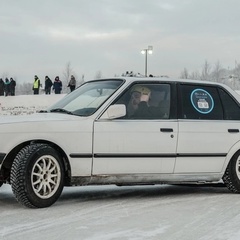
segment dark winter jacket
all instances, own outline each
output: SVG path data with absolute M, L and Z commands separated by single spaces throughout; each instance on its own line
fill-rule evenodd
M 16 81 L 12 78 L 10 78 L 10 90 L 11 96 L 14 96 L 15 94 Z
M 76 80 L 74 76 L 72 75 L 68 85 L 68 87 L 70 87 L 71 92 L 75 90 L 76 86 Z
M 161 112 L 159 107 L 149 106 L 148 107 L 147 102 L 143 101 L 141 102 L 140 102 L 137 109 L 134 113 L 132 117 L 134 119 L 156 119 L 160 118 L 160 120 L 163 116 L 162 112 Z
M 10 82 L 8 78 L 6 78 L 5 81 L 5 96 L 9 96 L 10 94 Z
M 46 78 L 45 83 L 45 90 L 51 88 L 53 84 L 51 79 L 50 78 Z
M 45 81 L 45 88 L 51 88 L 53 84 L 51 79 L 49 78 L 48 77 Z
M 3 80 L 1 78 L 0 81 L 0 96 L 3 96 L 4 94 L 5 85 Z
M 53 89 L 55 92 L 55 94 L 60 94 L 62 90 L 62 83 L 60 79 L 59 78 L 55 78 L 55 80 L 53 84 Z
M 51 94 L 51 88 L 53 84 L 51 79 L 47 76 L 45 78 L 45 93 L 47 94 Z

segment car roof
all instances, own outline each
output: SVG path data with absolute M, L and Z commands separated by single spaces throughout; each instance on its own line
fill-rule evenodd
M 217 86 L 215 85 L 221 86 L 231 92 L 235 92 L 234 90 L 225 84 L 217 82 L 203 80 L 185 79 L 176 78 L 162 77 L 129 77 L 121 76 L 121 77 L 103 78 L 105 79 L 91 80 L 92 81 L 98 81 L 103 80 L 101 81 L 108 80 L 125 80 L 125 81 L 128 85 L 134 82 L 139 82 L 143 81 L 144 82 L 148 81 L 152 83 L 152 82 L 156 81 L 171 82 L 188 83 L 199 84 L 203 84 L 212 85 Z
M 141 81 L 146 83 L 146 81 L 153 83 L 154 81 L 173 82 L 178 83 L 176 82 L 183 83 L 187 83 L 200 84 L 202 85 L 203 84 L 215 86 L 220 86 L 225 89 L 235 97 L 238 101 L 240 104 L 240 94 L 237 93 L 237 92 L 227 85 L 222 83 L 210 81 L 203 80 L 185 79 L 176 78 L 162 77 L 134 77 L 119 76 L 121 77 L 116 77 L 100 79 L 90 80 L 91 81 L 118 80 L 123 80 L 125 81 L 127 85 L 129 85 L 134 82 L 141 82 Z
M 226 85 L 221 83 L 209 81 L 202 80 L 186 79 L 175 78 L 163 77 L 126 77 L 122 76 L 124 77 L 119 77 L 109 78 L 109 80 L 112 79 L 123 79 L 127 82 L 130 83 L 138 81 L 145 81 L 143 82 L 150 81 L 152 82 L 157 81 L 164 81 L 173 82 L 190 83 L 204 84 L 213 85 L 217 85 L 226 87 Z M 108 80 L 106 79 L 101 79 L 104 80 Z

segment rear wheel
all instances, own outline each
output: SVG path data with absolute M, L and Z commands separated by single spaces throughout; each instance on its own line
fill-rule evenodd
M 223 180 L 225 184 L 229 190 L 235 193 L 240 193 L 240 151 L 238 151 L 233 157 L 229 163 L 225 172 L 224 177 L 223 175 Z
M 25 147 L 19 152 L 14 160 L 11 171 L 10 178 L 10 183 L 11 183 L 13 192 L 18 202 L 28 207 L 35 208 L 41 208 L 48 207 L 57 201 L 62 191 L 64 183 L 64 176 L 63 165 L 60 157 L 56 151 L 50 146 L 46 144 L 36 143 L 38 144 L 32 144 Z

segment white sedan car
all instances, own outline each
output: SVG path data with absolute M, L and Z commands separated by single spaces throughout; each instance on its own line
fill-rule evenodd
M 200 81 L 163 78 L 147 78 L 124 77 L 117 78 L 89 81 L 62 99 L 50 108 L 39 113 L 27 116 L 0 116 L 0 186 L 5 183 L 10 184 L 17 201 L 28 207 L 41 208 L 50 206 L 58 199 L 64 186 L 113 184 L 120 185 L 179 183 L 218 183 L 221 179 L 232 192 L 240 193 L 240 99 L 238 94 L 227 86 L 217 83 Z

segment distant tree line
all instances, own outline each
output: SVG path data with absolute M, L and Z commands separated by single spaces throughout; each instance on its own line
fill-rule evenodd
M 206 59 L 200 71 L 198 70 L 190 71 L 185 67 L 181 72 L 179 78 L 185 79 L 202 80 L 212 81 L 226 84 L 235 90 L 240 90 L 240 65 L 235 60 L 235 66 L 233 69 L 229 69 L 224 68 L 218 60 L 215 64 L 211 64 Z M 71 66 L 71 62 L 67 62 L 61 78 L 63 85 L 62 93 L 66 93 L 70 92 L 68 87 L 68 83 L 71 75 L 75 75 L 77 82 L 77 86 L 79 86 L 85 81 L 84 74 L 79 78 Z M 17 85 L 16 86 L 16 95 L 29 95 L 33 94 L 32 87 L 34 83 L 20 83 L 16 81 Z M 104 77 L 100 70 L 95 73 L 95 79 L 100 79 Z M 41 88 L 40 92 L 44 93 L 44 88 L 45 84 L 44 77 L 41 81 L 42 88 Z M 128 76 L 127 73 L 130 74 L 133 72 L 127 72 L 119 75 L 115 73 L 114 77 L 124 76 Z M 5 79 L 8 75 L 7 73 L 3 73 L 1 78 Z M 139 73 L 135 74 L 132 76 L 144 76 Z M 13 79 L 17 81 L 17 78 Z
M 235 67 L 232 69 L 227 69 L 223 67 L 219 61 L 212 65 L 206 59 L 200 71 L 196 70 L 191 72 L 186 68 L 184 68 L 182 72 L 180 74 L 179 78 L 186 79 L 203 80 L 212 81 L 216 82 L 223 83 L 229 86 L 233 89 L 236 90 L 240 89 L 240 64 L 237 64 L 236 60 L 235 62 Z

